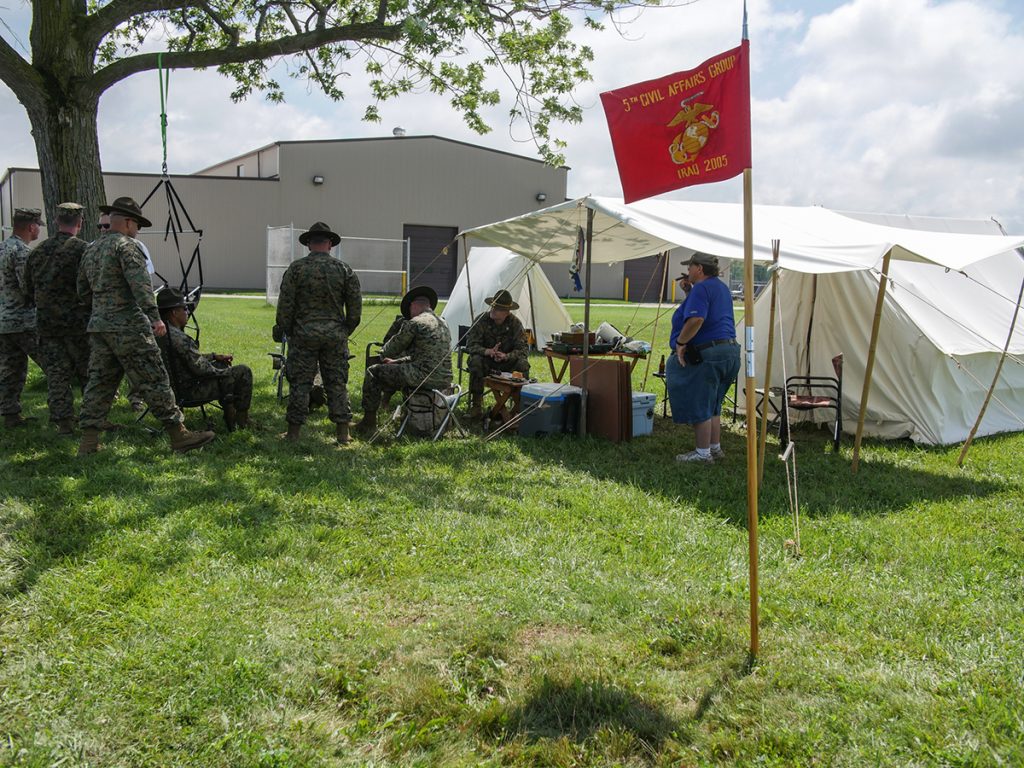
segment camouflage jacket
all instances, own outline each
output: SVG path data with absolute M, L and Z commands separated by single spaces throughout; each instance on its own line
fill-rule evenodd
M 35 330 L 35 308 L 25 290 L 24 281 L 24 273 L 29 250 L 28 246 L 19 236 L 13 235 L 0 244 L 0 333 L 16 333 Z
M 360 323 L 362 304 L 359 279 L 348 265 L 326 253 L 311 253 L 288 266 L 282 280 L 276 314 L 276 324 L 294 342 L 346 339 Z
M 57 336 L 84 334 L 89 320 L 89 306 L 82 301 L 77 292 L 77 279 L 81 258 L 88 244 L 77 237 L 66 233 L 59 233 L 42 243 L 29 254 L 25 270 L 26 293 L 33 299 L 36 306 L 37 330 L 40 335 Z
M 229 369 L 215 367 L 210 355 L 201 355 L 197 342 L 177 327 L 167 324 L 166 346 L 168 354 L 171 380 L 176 388 L 185 388 L 199 380 L 227 375 Z
M 466 337 L 466 352 L 471 355 L 484 355 L 485 350 L 499 344 L 499 350 L 509 355 L 509 360 L 514 363 L 526 363 L 528 359 L 528 347 L 525 337 L 523 325 L 515 315 L 511 313 L 500 326 L 491 319 L 489 313 L 483 313 L 477 317 Z
M 403 359 L 411 365 L 417 377 L 431 387 L 447 387 L 451 382 L 452 375 L 451 362 L 451 338 L 447 324 L 432 311 L 428 310 L 405 322 L 400 331 L 386 343 L 381 351 L 381 356 L 396 359 Z
M 87 330 L 91 332 L 149 332 L 153 322 L 160 319 L 150 277 L 146 268 L 144 255 L 133 239 L 116 232 L 108 232 L 90 244 L 83 255 L 78 274 L 78 292 L 83 301 L 91 306 L 91 314 Z

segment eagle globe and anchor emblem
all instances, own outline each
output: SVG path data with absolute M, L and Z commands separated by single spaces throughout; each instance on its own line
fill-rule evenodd
M 680 165 L 692 162 L 707 142 L 712 132 L 718 127 L 720 118 L 719 113 L 712 105 L 698 102 L 687 104 L 703 95 L 702 91 L 680 102 L 680 110 L 666 126 L 672 128 L 683 124 L 683 130 L 674 137 L 669 147 L 669 153 L 673 162 Z

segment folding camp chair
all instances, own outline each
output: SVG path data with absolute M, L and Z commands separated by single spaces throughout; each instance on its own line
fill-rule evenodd
M 433 442 L 441 438 L 451 423 L 465 438 L 468 434 L 459 422 L 455 412 L 461 398 L 466 394 L 457 383 L 443 390 L 433 388 L 429 393 L 415 391 L 407 395 L 403 405 L 404 415 L 402 422 L 395 436 L 400 437 L 405 433 L 411 422 L 418 417 L 430 420 Z
M 834 409 L 835 419 L 833 425 L 833 450 L 838 453 L 842 429 L 842 388 L 843 354 L 841 353 L 832 358 L 832 365 L 836 376 L 791 376 L 786 379 L 785 395 L 788 409 L 803 411 L 811 411 L 819 409 Z M 784 446 L 789 443 L 789 426 L 786 408 L 782 408 L 779 429 L 780 444 Z
M 213 423 L 206 410 L 206 406 L 211 406 L 222 411 L 216 397 L 199 399 L 183 397 L 180 382 L 179 366 L 171 359 L 169 338 L 165 335 L 156 339 L 177 405 L 183 412 L 191 407 L 199 409 L 203 417 L 206 429 L 213 430 Z M 137 425 L 141 423 L 151 410 L 147 403 L 145 408 L 136 420 Z M 147 431 L 153 434 L 158 434 L 159 430 L 143 426 Z

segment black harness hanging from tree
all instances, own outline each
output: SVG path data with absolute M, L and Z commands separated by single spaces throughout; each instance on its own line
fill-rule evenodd
M 202 294 L 204 280 L 203 275 L 201 247 L 203 230 L 196 227 L 170 178 L 167 163 L 167 124 L 166 103 L 169 92 L 169 71 L 162 68 L 162 53 L 158 53 L 158 75 L 160 90 L 161 113 L 160 117 L 163 154 L 162 177 L 142 203 L 142 209 L 162 188 L 167 205 L 167 216 L 164 229 L 164 241 L 173 240 L 181 271 L 181 280 L 178 287 L 184 297 L 197 342 L 199 337 L 200 328 L 195 313 Z M 183 235 L 197 235 L 197 240 L 187 265 L 184 259 L 182 249 L 182 239 Z M 162 275 L 156 273 L 165 288 L 170 284 Z M 190 280 L 193 268 L 197 272 L 194 285 Z

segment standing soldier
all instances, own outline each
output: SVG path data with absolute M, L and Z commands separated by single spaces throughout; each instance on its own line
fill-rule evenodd
M 22 426 L 28 421 L 21 414 L 20 397 L 26 381 L 29 356 L 36 360 L 36 325 L 35 308 L 25 290 L 24 275 L 29 249 L 28 244 L 37 239 L 43 224 L 40 209 L 16 208 L 13 217 L 13 234 L 0 245 L 0 411 L 6 428 Z
M 82 437 L 78 452 L 80 456 L 99 451 L 99 437 L 122 376 L 127 373 L 129 380 L 137 387 L 156 418 L 161 421 L 170 437 L 173 451 L 186 452 L 214 440 L 214 432 L 188 432 L 183 425 L 183 416 L 176 404 L 155 338 L 166 334 L 166 326 L 160 318 L 143 254 L 133 240 L 140 228 L 151 226 L 132 197 L 120 197 L 111 206 L 101 206 L 100 210 L 110 214 L 110 229 L 90 245 L 83 256 L 78 278 L 78 293 L 92 308 L 88 329 L 91 345 L 88 378 L 81 409 Z
M 290 391 L 286 417 L 288 428 L 286 439 L 294 441 L 299 438 L 308 413 L 310 393 L 318 365 L 324 384 L 330 418 L 336 425 L 336 439 L 341 445 L 349 442 L 349 424 L 352 416 L 347 390 L 349 364 L 348 338 L 360 323 L 362 303 L 359 280 L 349 265 L 331 256 L 330 251 L 342 239 L 323 222 L 317 222 L 298 238 L 300 243 L 308 247 L 311 253 L 289 265 L 282 279 L 276 315 L 277 327 L 288 337 L 288 354 L 286 370 Z
M 77 278 L 80 262 L 88 243 L 77 237 L 83 222 L 83 207 L 75 203 L 62 203 L 56 208 L 58 233 L 44 241 L 28 256 L 25 272 L 26 293 L 35 302 L 39 355 L 46 375 L 50 420 L 57 425 L 59 434 L 72 435 L 74 418 L 72 384 L 76 377 L 84 389 L 88 373 L 89 346 L 86 330 L 89 319 L 89 307 L 82 302 L 77 292 Z
M 478 418 L 481 414 L 484 380 L 493 370 L 508 372 L 518 371 L 527 376 L 529 372 L 528 347 L 522 322 L 511 312 L 519 307 L 508 290 L 499 290 L 494 296 L 486 298 L 485 302 L 490 308 L 488 312 L 480 314 L 474 321 L 465 341 L 470 377 L 471 417 Z
M 377 417 L 383 393 L 415 388 L 425 390 L 447 388 L 451 383 L 451 340 L 448 325 L 434 313 L 438 300 L 436 292 L 428 286 L 413 287 L 402 299 L 401 312 L 406 321 L 392 338 L 385 343 L 380 352 L 381 363 L 368 367 L 363 383 L 362 397 L 364 418 L 355 428 L 360 437 L 371 437 L 377 429 Z

